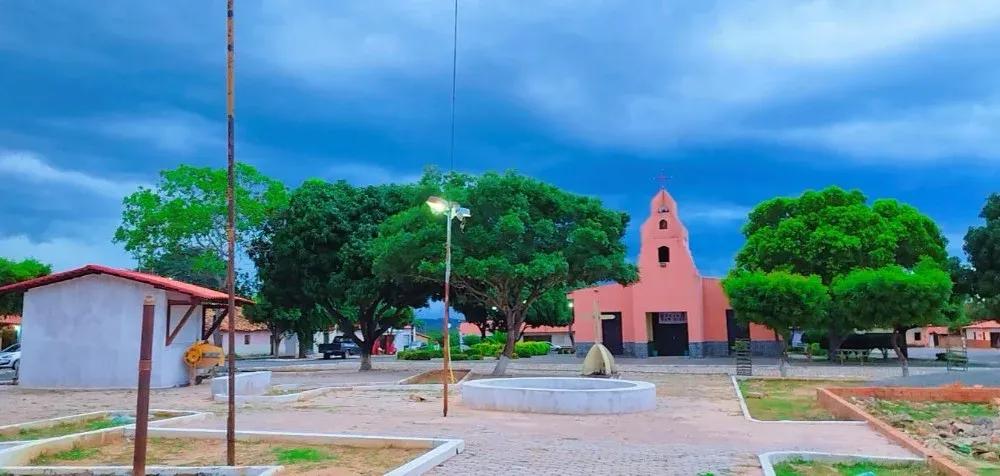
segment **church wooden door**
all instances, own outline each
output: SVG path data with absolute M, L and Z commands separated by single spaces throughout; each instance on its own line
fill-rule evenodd
M 607 319 L 601 321 L 602 342 L 612 355 L 623 355 L 622 314 L 618 312 L 603 313 L 602 314 L 615 316 L 615 319 Z

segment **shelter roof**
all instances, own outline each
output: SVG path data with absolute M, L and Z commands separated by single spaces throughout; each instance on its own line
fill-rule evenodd
M 0 287 L 0 295 L 15 292 L 22 292 L 35 288 L 58 283 L 89 275 L 96 275 L 103 274 L 146 284 L 161 289 L 187 295 L 207 302 L 218 303 L 227 302 L 228 294 L 223 292 L 157 275 L 91 264 L 75 269 L 52 274 Z M 236 296 L 237 303 L 253 305 L 254 301 Z

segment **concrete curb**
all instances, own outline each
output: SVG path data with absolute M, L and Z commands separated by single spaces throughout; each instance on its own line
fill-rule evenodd
M 851 421 L 833 420 L 823 421 L 779 420 L 775 421 L 767 420 L 760 420 L 752 417 L 748 408 L 744 397 L 740 389 L 738 380 L 736 376 L 730 376 L 734 389 L 736 395 L 739 401 L 744 418 L 749 421 L 756 423 L 775 424 L 808 424 L 831 425 L 866 425 L 866 421 Z M 823 379 L 813 379 L 816 380 L 825 380 Z
M 305 390 L 299 392 L 280 395 L 242 395 L 237 394 L 235 400 L 237 404 L 262 403 L 288 403 L 305 400 L 319 396 L 342 387 L 322 387 L 320 388 Z M 221 403 L 228 402 L 228 394 L 214 394 L 213 401 Z M 270 387 L 277 389 L 294 388 L 303 385 L 297 384 L 285 384 Z
M 127 410 L 118 411 L 114 410 L 90 412 L 61 417 L 26 422 L 22 423 L 0 426 L 0 432 L 15 429 L 30 429 L 47 428 L 62 423 L 75 422 L 93 417 L 117 414 L 129 414 L 134 412 Z M 211 415 L 210 413 L 185 410 L 150 409 L 149 413 L 176 413 L 178 416 L 148 422 L 150 428 L 159 427 L 167 424 L 187 422 L 204 421 Z M 134 428 L 134 424 L 128 424 L 96 430 L 87 431 L 49 438 L 34 440 L 8 441 L 0 442 L 0 457 L 4 450 L 16 447 L 54 439 L 59 439 L 86 434 L 97 434 L 112 431 L 123 428 Z
M 390 447 L 427 450 L 419 456 L 387 473 L 392 476 L 419 476 L 464 451 L 464 441 L 459 439 L 376 436 L 337 434 L 256 431 L 236 431 L 237 439 L 245 441 L 290 442 L 306 444 L 374 448 Z M 117 427 L 109 429 L 71 435 L 63 437 L 39 441 L 0 451 L 0 473 L 27 474 L 79 474 L 83 471 L 100 470 L 101 474 L 130 475 L 130 468 L 118 466 L 102 467 L 31 467 L 23 465 L 44 453 L 64 451 L 77 446 L 96 446 L 134 435 L 135 427 Z M 217 467 L 184 468 L 178 467 L 158 467 L 158 474 L 205 474 L 270 476 L 280 474 L 282 466 L 241 466 L 225 471 L 216 471 Z M 150 427 L 148 436 L 152 438 L 225 439 L 226 430 Z
M 438 371 L 440 369 L 433 369 L 431 370 L 423 371 L 416 375 L 402 379 L 396 382 L 397 385 L 412 387 L 431 386 L 438 388 L 442 388 L 442 384 L 411 384 L 407 382 L 417 379 L 425 374 Z M 455 383 L 450 383 L 449 385 L 459 386 L 468 379 L 473 373 L 472 369 L 456 369 L 459 370 L 468 370 L 464 376 Z
M 776 451 L 759 454 L 758 458 L 762 468 L 764 476 L 776 476 L 774 465 L 793 459 L 801 459 L 809 461 L 817 461 L 841 463 L 866 462 L 903 464 L 908 463 L 927 463 L 925 459 L 912 457 L 892 457 L 850 454 L 843 454 L 800 451 Z

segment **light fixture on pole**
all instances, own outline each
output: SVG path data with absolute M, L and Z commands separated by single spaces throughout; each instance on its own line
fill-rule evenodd
M 450 297 L 451 255 L 452 231 L 452 222 L 456 217 L 460 222 L 460 226 L 464 227 L 465 219 L 471 217 L 471 213 L 468 209 L 460 207 L 456 202 L 446 200 L 440 197 L 432 196 L 425 201 L 433 211 L 439 214 L 446 214 L 447 218 L 446 233 L 446 249 L 445 268 L 443 325 L 444 329 L 443 344 L 443 373 L 442 377 L 443 389 L 443 416 L 447 417 L 448 407 L 448 386 L 451 374 L 450 369 L 450 329 L 449 319 Z

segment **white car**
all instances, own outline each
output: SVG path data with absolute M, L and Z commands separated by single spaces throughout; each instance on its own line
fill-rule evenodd
M 21 352 L 20 351 L 20 343 L 16 343 L 1 351 L 0 352 L 0 369 L 9 367 L 15 371 L 18 370 Z

